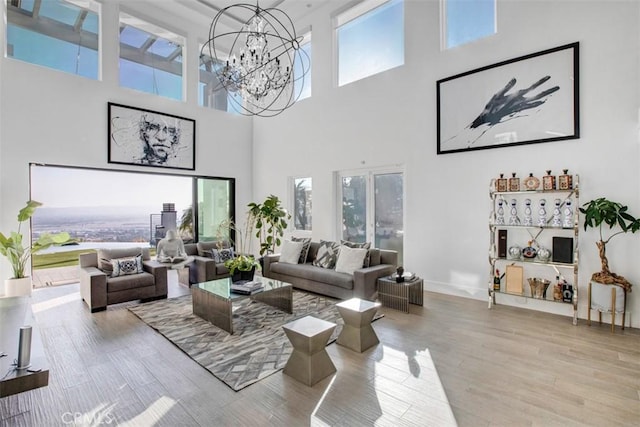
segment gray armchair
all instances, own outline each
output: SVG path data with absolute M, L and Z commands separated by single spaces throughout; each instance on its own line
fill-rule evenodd
M 86 253 L 78 255 L 80 264 L 79 271 L 81 296 L 92 312 L 103 310 L 109 305 L 139 299 L 144 302 L 167 297 L 167 267 L 150 259 L 149 248 L 127 248 L 123 249 L 102 249 L 95 253 Z M 142 253 L 142 262 L 143 272 L 139 273 L 112 277 L 112 268 L 111 260 L 127 257 L 134 257 Z

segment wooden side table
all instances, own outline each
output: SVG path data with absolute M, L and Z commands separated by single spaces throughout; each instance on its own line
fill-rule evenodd
M 335 372 L 336 368 L 326 350 L 327 343 L 337 325 L 327 321 L 310 316 L 305 317 L 285 324 L 283 328 L 293 347 L 293 351 L 284 368 L 283 373 L 309 386 L 313 385 Z
M 374 316 L 381 304 L 377 302 L 372 302 L 357 298 L 353 298 L 335 305 L 344 321 L 344 325 L 337 340 L 337 344 L 344 346 L 358 352 L 362 352 L 379 343 L 379 340 L 371 324 Z
M 409 313 L 409 304 L 413 304 L 423 306 L 423 279 L 416 277 L 413 280 L 397 283 L 393 277 L 383 277 L 378 279 L 377 283 L 378 287 L 378 298 L 384 307 L 395 309 Z

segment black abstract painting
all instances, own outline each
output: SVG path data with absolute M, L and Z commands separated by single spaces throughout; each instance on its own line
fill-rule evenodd
M 579 138 L 578 99 L 578 42 L 495 64 L 437 81 L 437 143 L 437 153 L 440 154 Z

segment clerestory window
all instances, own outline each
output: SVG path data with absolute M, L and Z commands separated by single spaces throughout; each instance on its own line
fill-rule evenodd
M 7 5 L 7 22 L 6 57 L 94 79 L 99 79 L 99 4 L 91 0 L 79 2 L 68 0 L 8 0 Z
M 496 21 L 496 0 L 441 0 L 442 16 L 443 44 L 445 49 L 452 48 L 482 38 L 489 36 L 497 32 Z
M 404 65 L 404 0 L 366 0 L 338 15 L 335 19 L 336 38 L 338 65 L 338 85 L 341 86 L 399 66 Z
M 120 49 L 119 72 L 121 86 L 178 100 L 183 100 L 183 54 L 184 38 L 162 28 L 148 23 L 126 14 L 120 13 Z

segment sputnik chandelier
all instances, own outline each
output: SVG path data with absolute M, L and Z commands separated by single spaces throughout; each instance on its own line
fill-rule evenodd
M 309 68 L 309 59 L 305 51 L 299 47 L 302 37 L 297 36 L 292 21 L 286 13 L 276 8 L 263 9 L 256 5 L 242 3 L 229 6 L 220 10 L 213 20 L 209 32 L 209 39 L 202 48 L 202 55 L 208 51 L 208 56 L 219 65 L 213 68 L 219 82 L 215 90 L 224 88 L 231 96 L 226 97 L 240 114 L 251 116 L 271 117 L 281 113 L 295 103 L 301 95 L 304 84 L 304 77 Z M 220 20 L 225 14 L 244 22 L 240 31 L 224 31 Z M 295 76 L 294 65 L 297 65 Z

